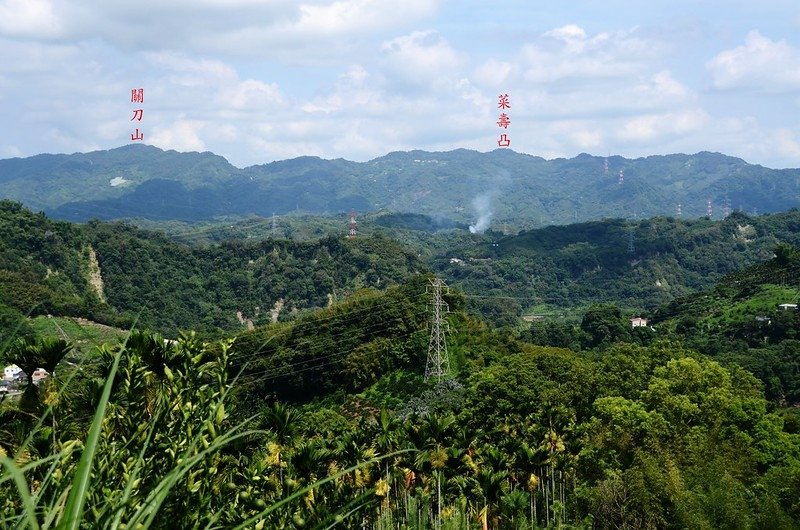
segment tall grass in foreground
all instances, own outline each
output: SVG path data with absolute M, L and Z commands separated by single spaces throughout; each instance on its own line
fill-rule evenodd
M 31 414 L 20 420 L 28 432 L 24 441 L 8 451 L 0 444 L 0 528 L 65 529 L 90 528 L 273 528 L 304 525 L 310 492 L 335 484 L 327 493 L 338 491 L 337 510 L 311 509 L 317 523 L 328 526 L 347 522 L 347 513 L 357 513 L 374 500 L 370 490 L 362 488 L 359 495 L 341 486 L 347 476 L 373 462 L 362 462 L 330 474 L 322 480 L 291 488 L 275 482 L 276 473 L 265 447 L 271 433 L 251 428 L 250 420 L 232 425 L 224 404 L 230 387 L 227 372 L 229 341 L 211 347 L 188 334 L 173 344 L 157 336 L 134 332 L 116 347 L 100 347 L 101 376 L 67 382 L 38 417 Z M 54 436 L 46 421 L 52 414 L 60 414 L 59 423 L 89 421 L 87 432 L 69 439 Z M 306 499 L 302 511 L 293 506 L 298 499 Z M 63 428 L 65 435 L 77 429 Z
M 262 419 L 233 423 L 225 406 L 231 402 L 228 368 L 229 341 L 214 345 L 203 344 L 193 335 L 184 335 L 174 344 L 152 334 L 133 332 L 121 345 L 100 347 L 95 377 L 88 365 L 69 372 L 66 383 L 44 389 L 45 410 L 24 416 L 25 437 L 0 456 L 0 528 L 115 529 L 147 528 L 218 529 L 330 528 L 451 530 L 500 528 L 519 529 L 538 528 L 535 498 L 520 490 L 503 493 L 503 474 L 480 474 L 476 479 L 459 481 L 466 494 L 452 495 L 445 501 L 440 480 L 440 464 L 458 452 L 447 452 L 423 433 L 441 431 L 449 422 L 431 416 L 424 423 L 401 426 L 384 410 L 371 433 L 360 428 L 350 436 L 301 440 L 275 427 L 292 421 L 287 407 L 274 405 Z M 420 438 L 410 446 L 394 438 L 402 427 Z M 565 528 L 560 517 L 553 518 L 552 528 Z M 57 415 L 59 432 L 48 425 Z M 0 432 L 0 447 L 11 447 Z M 252 428 L 260 423 L 270 426 L 265 430 Z

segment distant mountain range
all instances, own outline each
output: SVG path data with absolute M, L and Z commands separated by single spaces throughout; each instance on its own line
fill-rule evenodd
M 521 228 L 613 217 L 628 218 L 678 214 L 694 218 L 705 215 L 710 200 L 714 218 L 722 217 L 724 209 L 761 213 L 783 211 L 800 205 L 800 169 L 774 170 L 716 153 L 680 154 L 631 159 L 583 154 L 571 159 L 548 160 L 503 149 L 485 153 L 461 149 L 435 153 L 420 151 L 396 152 L 364 163 L 303 157 L 239 169 L 214 153 L 180 153 L 143 145 L 129 145 L 115 149 L 67 155 L 46 155 L 0 160 L 0 198 L 14 199 L 59 219 L 74 220 L 132 218 L 193 221 L 228 215 L 342 214 L 353 209 L 360 212 L 378 210 L 426 214 L 463 223 L 475 223 L 481 216 L 485 222 L 505 224 Z

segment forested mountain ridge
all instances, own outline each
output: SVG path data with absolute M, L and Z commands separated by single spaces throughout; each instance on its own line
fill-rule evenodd
M 755 217 L 737 211 L 722 221 L 661 217 L 631 221 L 612 219 L 525 231 L 511 237 L 499 234 L 467 244 L 460 242 L 439 253 L 433 263 L 433 269 L 469 294 L 506 296 L 501 305 L 515 313 L 537 306 L 566 307 L 595 302 L 612 302 L 631 307 L 651 310 L 677 297 L 711 287 L 729 273 L 770 259 L 778 242 L 800 245 L 800 211 L 792 211 Z
M 258 242 L 232 242 L 206 247 L 196 247 L 178 243 L 157 232 L 143 230 L 121 223 L 110 224 L 94 221 L 84 225 L 53 221 L 9 201 L 0 202 L 0 308 L 8 314 L 8 323 L 18 322 L 21 314 L 49 314 L 79 316 L 126 328 L 136 324 L 173 335 L 180 329 L 235 329 L 251 323 L 264 323 L 300 309 L 326 306 L 334 300 L 363 287 L 383 288 L 425 268 L 414 255 L 397 243 L 380 235 L 349 240 L 329 237 L 310 242 L 271 239 Z M 102 294 L 92 282 L 93 259 L 99 268 Z
M 139 229 L 122 223 L 92 222 L 82 225 L 54 221 L 9 202 L 2 202 L 0 243 L 5 247 L 0 283 L 4 303 L 24 314 L 36 305 L 35 314 L 49 313 L 86 317 L 118 327 L 129 327 L 137 317 L 142 325 L 173 335 L 179 329 L 231 329 L 272 320 L 274 314 L 285 316 L 295 309 L 321 307 L 362 287 L 382 287 L 403 281 L 414 272 L 432 270 L 467 294 L 470 309 L 497 323 L 516 324 L 521 313 L 580 307 L 592 302 L 613 302 L 626 307 L 651 310 L 682 295 L 711 287 L 727 273 L 770 259 L 779 242 L 800 245 L 800 211 L 752 217 L 738 212 L 721 221 L 656 218 L 637 221 L 607 220 L 526 231 L 512 237 L 494 232 L 472 235 L 463 230 L 427 232 L 432 226 L 425 217 L 391 216 L 392 229 L 382 226 L 382 216 L 365 226 L 367 234 L 351 240 L 342 237 L 346 225 L 333 234 L 302 241 L 267 238 L 223 241 L 201 246 L 176 242 L 157 232 Z M 99 293 L 91 281 L 92 258 L 95 262 L 104 293 Z M 399 221 L 407 222 L 423 231 L 396 227 Z
M 800 206 L 800 169 L 773 170 L 715 153 L 680 154 L 631 159 L 615 156 L 604 158 L 583 154 L 574 158 L 548 160 L 503 149 L 485 153 L 462 149 L 446 152 L 397 152 L 362 163 L 305 157 L 239 169 L 212 153 L 178 153 L 141 145 L 132 145 L 106 151 L 0 160 L 0 198 L 12 198 L 66 220 L 133 218 L 196 221 L 223 215 L 280 215 L 290 212 L 330 214 L 351 210 L 368 211 L 386 208 L 392 211 L 442 216 L 460 222 L 474 222 L 479 215 L 491 212 L 498 223 L 527 227 L 613 217 L 672 215 L 680 203 L 685 216 L 703 215 L 710 199 L 718 217 L 726 205 L 750 212 L 774 212 Z M 618 172 L 624 172 L 624 184 L 618 184 Z M 481 196 L 483 204 L 479 209 L 473 202 Z

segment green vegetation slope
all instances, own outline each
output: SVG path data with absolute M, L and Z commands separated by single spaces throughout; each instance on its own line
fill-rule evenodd
M 22 159 L 0 160 L 0 194 L 37 209 L 44 209 L 58 218 L 73 220 L 133 218 L 196 221 L 226 215 L 261 215 L 296 213 L 333 214 L 354 209 L 363 212 L 386 208 L 392 211 L 435 215 L 473 224 L 478 215 L 473 201 L 481 196 L 497 223 L 523 228 L 612 217 L 672 215 L 680 204 L 685 215 L 694 217 L 705 214 L 707 200 L 711 200 L 720 218 L 724 205 L 759 213 L 781 211 L 800 205 L 800 170 L 772 170 L 717 153 L 680 154 L 632 159 L 608 156 L 609 172 L 604 171 L 605 158 L 583 154 L 571 159 L 547 160 L 502 149 L 484 154 L 464 149 L 438 153 L 418 151 L 397 152 L 362 163 L 305 157 L 238 169 L 212 153 L 176 153 L 138 144 L 110 150 L 68 155 L 43 155 Z M 618 171 L 624 171 L 624 185 L 618 184 Z

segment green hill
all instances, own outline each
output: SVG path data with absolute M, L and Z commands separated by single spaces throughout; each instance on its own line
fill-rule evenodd
M 800 312 L 790 305 L 800 303 L 800 254 L 795 246 L 780 244 L 774 258 L 726 276 L 713 288 L 683 296 L 660 308 L 653 315 L 653 322 L 660 335 L 668 334 L 679 337 L 692 347 L 724 362 L 738 364 L 755 374 L 764 384 L 767 397 L 775 403 L 794 406 L 800 403 Z
M 711 287 L 725 275 L 770 258 L 778 242 L 800 244 L 800 211 L 792 211 L 773 215 L 751 216 L 736 212 L 723 221 L 687 220 L 661 217 L 636 221 L 613 219 L 526 231 L 514 236 L 491 234 L 489 238 L 476 238 L 469 244 L 462 243 L 441 250 L 432 267 L 453 285 L 460 286 L 468 295 L 497 296 L 512 311 L 548 311 L 554 307 L 572 307 L 593 302 L 612 302 L 639 309 L 653 309 L 679 296 Z
M 297 528 L 325 525 L 379 529 L 400 525 L 411 528 L 480 528 L 483 518 L 495 528 L 565 527 L 582 528 L 795 528 L 800 517 L 797 507 L 800 436 L 764 398 L 759 381 L 737 366 L 726 366 L 668 340 L 645 346 L 618 343 L 600 351 L 577 352 L 528 344 L 466 315 L 458 292 L 447 296 L 451 376 L 440 381 L 423 380 L 427 333 L 424 326 L 427 278 L 421 275 L 383 293 L 368 291 L 293 322 L 271 324 L 237 336 L 233 344 L 205 344 L 190 334 L 168 342 L 157 336 L 133 333 L 124 349 L 108 345 L 93 358 L 92 373 L 109 374 L 106 416 L 94 422 L 98 443 L 87 437 L 102 380 L 79 371 L 61 399 L 52 399 L 56 386 L 45 386 L 42 397 L 52 404 L 47 423 L 32 421 L 9 403 L 0 412 L 0 448 L 21 462 L 38 463 L 53 454 L 50 466 L 34 465 L 16 481 L 37 481 L 36 511 L 56 520 L 61 510 L 59 502 L 79 475 L 79 453 L 65 452 L 78 443 L 92 448 L 92 478 L 85 493 L 93 508 L 80 517 L 84 527 L 102 527 L 114 517 L 129 522 L 141 511 L 159 528 L 217 525 L 226 527 Z M 0 513 L 11 521 L 23 518 L 26 510 L 9 472 L 2 472 Z M 114 375 L 111 362 L 118 351 L 121 369 Z M 253 427 L 235 438 L 230 435 L 238 427 Z M 158 503 L 148 503 L 151 491 L 161 493 Z
M 397 152 L 362 163 L 305 157 L 239 169 L 213 153 L 176 153 L 138 144 L 110 150 L 68 155 L 40 155 L 28 158 L 0 160 L 0 198 L 18 199 L 30 207 L 47 211 L 57 218 L 73 220 L 132 218 L 195 221 L 230 215 L 336 214 L 354 209 L 364 212 L 385 208 L 393 212 L 423 214 L 473 224 L 481 214 L 491 214 L 494 223 L 522 228 L 613 217 L 622 218 L 674 215 L 679 204 L 687 217 L 705 215 L 707 199 L 712 201 L 716 217 L 721 217 L 725 206 L 750 212 L 774 212 L 800 206 L 800 169 L 772 170 L 717 153 L 680 154 L 632 159 L 608 156 L 609 172 L 604 171 L 605 158 L 583 154 L 571 159 L 547 160 L 506 150 L 481 153 L 462 149 L 448 152 Z M 624 171 L 624 184 L 618 184 L 618 171 Z M 476 207 L 475 200 L 482 199 L 483 208 Z
M 424 267 L 418 259 L 401 245 L 380 235 L 349 240 L 329 237 L 309 242 L 270 239 L 258 242 L 232 242 L 203 247 L 180 244 L 161 234 L 118 223 L 109 224 L 96 221 L 83 225 L 52 221 L 42 214 L 36 214 L 15 203 L 0 200 L 0 318 L 6 332 L 19 324 L 22 313 L 79 316 L 126 329 L 135 324 L 175 335 L 178 329 L 219 330 L 240 328 L 285 317 L 303 309 L 322 307 L 363 287 L 383 288 L 401 281 Z
M 54 221 L 6 201 L 0 209 L 0 242 L 5 250 L 0 268 L 0 300 L 15 312 L 80 316 L 126 329 L 138 318 L 141 325 L 172 334 L 179 329 L 228 330 L 271 321 L 276 314 L 283 318 L 303 309 L 321 307 L 363 287 L 383 288 L 403 281 L 416 271 L 432 270 L 466 293 L 470 308 L 497 323 L 515 324 L 520 313 L 546 314 L 566 308 L 584 309 L 591 302 L 612 302 L 635 310 L 651 310 L 680 296 L 711 287 L 726 274 L 769 259 L 777 243 L 800 244 L 800 211 L 752 217 L 738 212 L 721 221 L 656 218 L 638 221 L 606 220 L 525 231 L 511 237 L 495 232 L 471 235 L 462 229 L 435 231 L 439 222 L 422 215 L 384 213 L 364 217 L 359 238 L 343 239 L 344 223 L 333 225 L 324 218 L 294 219 L 282 224 L 280 234 L 301 235 L 304 241 L 262 238 L 271 231 L 269 222 L 217 225 L 176 233 L 179 238 L 204 244 L 180 243 L 159 233 L 120 223 L 91 222 L 83 226 Z

